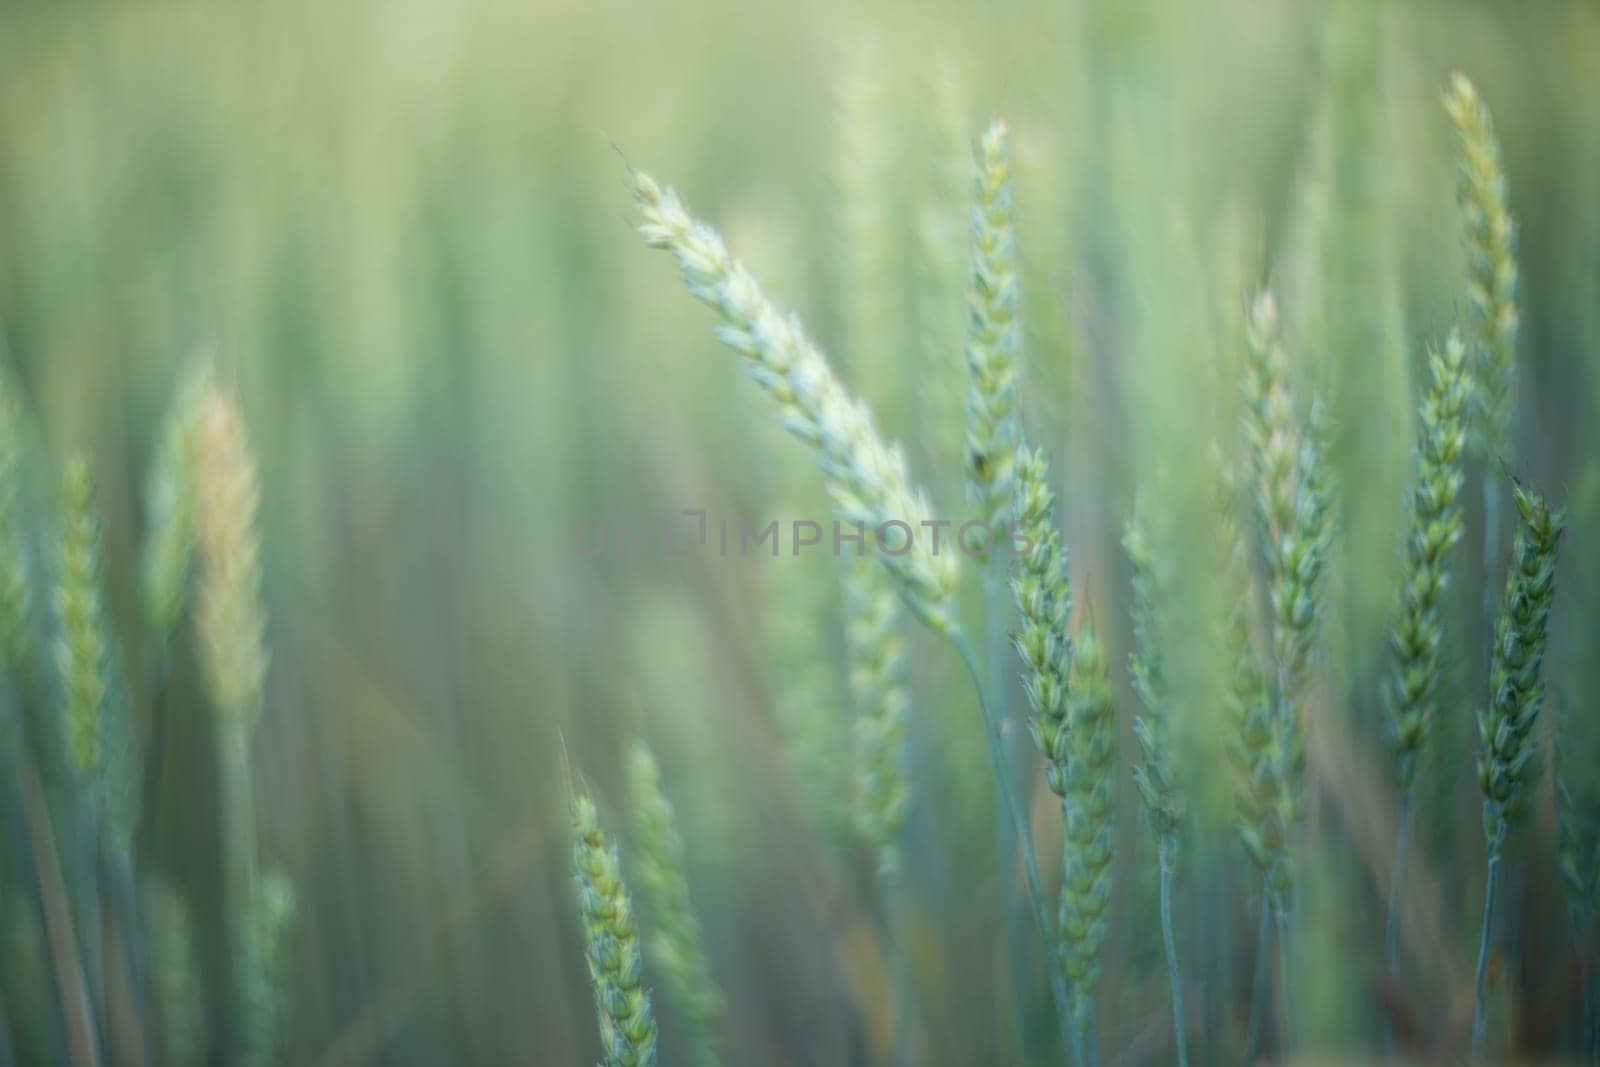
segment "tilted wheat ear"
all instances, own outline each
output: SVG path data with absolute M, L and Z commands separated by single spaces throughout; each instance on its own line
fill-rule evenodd
M 673 189 L 660 187 L 650 176 L 634 168 L 632 172 L 640 232 L 649 246 L 673 253 L 689 292 L 719 313 L 724 321 L 715 331 L 718 339 L 745 357 L 750 374 L 778 405 L 781 424 L 809 447 L 822 470 L 841 518 L 874 530 L 889 522 L 904 522 L 914 533 L 904 551 L 898 551 L 903 532 L 889 534 L 895 545 L 879 545 L 879 558 L 899 582 L 901 593 L 914 613 L 932 629 L 943 633 L 952 627 L 950 601 L 957 574 L 956 554 L 947 547 L 940 552 L 922 527 L 931 514 L 925 495 L 910 484 L 903 454 L 880 437 L 866 404 L 851 395 L 793 316 L 785 316 L 768 300 L 744 266 L 730 254 L 716 230 L 690 215 Z

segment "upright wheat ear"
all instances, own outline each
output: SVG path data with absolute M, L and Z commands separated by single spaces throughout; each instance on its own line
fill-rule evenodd
M 659 766 L 642 740 L 630 748 L 625 766 L 633 815 L 634 842 L 638 855 L 638 882 L 651 926 L 649 937 L 651 966 L 664 980 L 669 993 L 688 1022 L 695 1063 L 702 1067 L 715 1067 L 721 1061 L 717 1051 L 725 1004 L 705 952 L 703 933 L 691 901 L 684 850 L 674 809 L 662 790 Z
M 141 562 L 145 613 L 158 644 L 165 644 L 176 628 L 187 606 L 195 538 L 195 464 L 201 407 L 210 386 L 209 366 L 201 364 L 179 388 L 162 422 L 158 447 L 146 485 L 145 504 L 147 531 L 144 554 Z
M 1432 724 L 1432 698 L 1441 671 L 1443 626 L 1438 602 L 1448 582 L 1446 556 L 1461 534 L 1461 517 L 1454 504 L 1463 480 L 1460 462 L 1465 436 L 1463 417 L 1470 386 L 1465 373 L 1465 349 L 1458 333 L 1452 332 L 1443 350 L 1429 354 L 1430 384 L 1421 406 L 1421 427 L 1417 448 L 1417 480 L 1411 494 L 1411 523 L 1405 546 L 1406 564 L 1390 639 L 1392 663 L 1387 695 L 1401 793 L 1408 793 L 1414 780 L 1416 760 Z
M 908 606 L 931 628 L 942 633 L 951 629 L 950 601 L 957 573 L 955 553 L 948 546 L 940 552 L 924 529 L 931 512 L 924 494 L 910 485 L 903 453 L 880 437 L 866 403 L 850 395 L 794 317 L 785 317 L 764 295 L 756 282 L 710 226 L 692 217 L 672 188 L 663 188 L 645 173 L 633 169 L 635 200 L 640 217 L 639 229 L 647 244 L 674 254 L 689 292 L 719 313 L 725 322 L 715 330 L 718 339 L 745 357 L 750 374 L 777 403 L 781 424 L 808 446 L 829 482 L 830 492 L 843 519 L 875 530 L 887 523 L 903 523 L 909 531 L 890 527 L 889 545 L 879 545 L 879 558 L 897 579 Z M 909 545 L 898 551 L 901 537 L 909 537 Z
M 264 642 L 265 617 L 260 602 L 260 549 L 255 530 L 259 493 L 257 474 L 238 407 L 228 395 L 214 391 L 203 404 L 196 440 L 196 514 L 201 580 L 196 602 L 196 627 L 204 680 L 216 710 L 226 718 L 237 721 L 247 732 L 253 731 L 262 709 L 262 689 L 268 662 Z
M 621 877 L 617 851 L 601 830 L 595 805 L 581 783 L 573 783 L 570 806 L 574 838 L 574 871 L 582 916 L 586 957 L 594 989 L 605 1067 L 651 1067 L 655 1062 L 656 1030 L 649 993 L 642 986 L 642 963 L 638 932 L 631 899 Z
M 90 796 L 109 843 L 119 855 L 126 856 L 135 819 L 133 753 L 123 705 L 110 693 L 111 641 L 101 591 L 102 554 L 100 525 L 94 509 L 94 484 L 86 459 L 77 455 L 69 462 L 64 482 L 56 605 L 59 629 L 55 656 L 64 698 L 63 711 L 69 759 L 80 783 Z
M 966 461 L 969 491 L 981 519 L 995 526 L 1003 526 L 1009 517 L 1012 498 L 1013 468 L 1020 438 L 1017 404 L 1018 348 L 1016 242 L 1012 203 L 1008 131 L 1004 123 L 996 121 L 987 129 L 977 145 L 974 167 L 974 193 L 971 217 L 972 267 L 968 299 L 969 329 L 966 351 L 968 376 Z
M 5 672 L 13 677 L 27 663 L 32 607 L 28 578 L 27 550 L 19 514 L 22 458 L 21 405 L 15 394 L 15 384 L 7 373 L 0 369 L 0 652 Z
M 906 750 L 909 695 L 904 678 L 904 614 L 888 577 L 863 559 L 853 562 L 845 583 L 848 614 L 846 636 L 849 658 L 849 688 L 857 710 L 853 730 L 851 813 L 858 838 L 876 853 L 880 875 L 894 878 L 900 869 L 900 833 L 910 808 L 911 796 Z
M 1455 128 L 1459 180 L 1458 195 L 1468 261 L 1468 294 L 1473 316 L 1473 375 L 1475 380 L 1472 442 L 1479 456 L 1509 459 L 1509 427 L 1515 399 L 1516 347 L 1519 319 L 1517 300 L 1516 225 L 1508 209 L 1507 182 L 1491 115 L 1471 81 L 1456 72 L 1444 95 L 1444 106 Z

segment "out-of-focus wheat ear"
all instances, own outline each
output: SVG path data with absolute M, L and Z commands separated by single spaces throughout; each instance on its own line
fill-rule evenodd
M 1442 101 L 1455 129 L 1459 203 L 1468 262 L 1468 300 L 1472 315 L 1472 375 L 1474 380 L 1471 443 L 1479 457 L 1511 462 L 1510 425 L 1515 404 L 1516 378 L 1516 347 L 1519 322 L 1517 299 L 1516 224 L 1508 208 L 1507 181 L 1490 111 L 1470 80 L 1459 72 L 1452 75 Z
M 282 1062 L 287 1009 L 291 937 L 298 901 L 291 881 L 277 872 L 267 871 L 252 884 L 243 941 L 250 963 L 243 971 L 243 999 L 246 1010 L 237 1062 L 251 1067 L 271 1067 Z
M 583 927 L 586 958 L 593 985 L 603 1051 L 603 1067 L 651 1067 L 655 1062 L 657 1033 L 649 993 L 642 985 L 643 963 L 636 920 L 631 898 L 622 880 L 617 852 L 600 827 L 598 812 L 582 781 L 569 782 L 571 818 L 574 836 L 574 873 Z
M 32 616 L 27 543 L 24 535 L 21 508 L 23 441 L 21 404 L 9 374 L 0 369 L 0 651 L 5 673 L 15 684 L 28 663 Z
M 103 566 L 100 524 L 94 509 L 94 483 L 87 460 L 79 454 L 69 461 L 62 488 L 62 512 L 55 599 L 58 630 L 54 655 L 62 692 L 62 716 L 69 764 L 80 786 L 85 790 L 108 846 L 119 856 L 127 857 L 136 812 L 131 744 L 122 694 L 111 691 L 113 652 L 101 587 Z
M 1091 1062 L 1096 1062 L 1093 1041 L 1094 1007 L 1110 913 L 1115 812 L 1117 729 L 1108 665 L 1092 614 L 1085 614 L 1075 643 L 1067 701 L 1068 766 L 1063 807 L 1066 822 L 1059 913 L 1062 964 L 1072 988 L 1080 1031 L 1086 1036 Z
M 1020 440 L 1017 387 L 1019 351 L 1017 260 L 1008 129 L 1004 123 L 996 120 L 982 135 L 975 150 L 971 226 L 972 262 L 968 295 L 966 471 L 969 493 L 981 519 L 1002 528 L 1010 516 L 1014 464 Z
M 260 597 L 260 547 L 256 527 L 259 493 L 257 470 L 237 401 L 229 393 L 214 388 L 202 401 L 195 438 L 195 521 L 200 578 L 195 603 L 195 625 L 204 683 L 215 713 L 251 735 L 260 717 L 268 659 L 264 642 L 265 616 Z
M 199 959 L 191 910 L 176 886 L 159 876 L 144 883 L 142 897 L 146 946 L 150 955 L 151 990 L 154 995 L 158 1058 L 161 1063 L 184 1067 L 201 1063 L 206 1048 L 207 1029 Z
M 144 497 L 146 530 L 141 561 L 141 573 L 145 618 L 157 647 L 164 647 L 179 624 L 188 603 L 195 539 L 195 478 L 197 443 L 202 406 L 211 384 L 210 364 L 199 363 L 179 386 L 162 421 L 158 443 L 146 481 Z
M 905 525 L 873 540 L 878 558 L 897 579 L 902 597 L 917 617 L 937 633 L 952 630 L 951 599 L 957 576 L 957 553 L 948 546 L 941 552 L 934 538 L 923 535 L 932 514 L 925 494 L 910 483 L 903 453 L 880 436 L 867 404 L 849 393 L 794 317 L 784 315 L 768 300 L 744 266 L 730 254 L 717 231 L 690 215 L 677 194 L 635 168 L 632 172 L 639 231 L 649 246 L 673 253 L 687 291 L 718 312 L 724 322 L 714 331 L 719 340 L 745 357 L 748 372 L 777 404 L 781 424 L 808 447 L 824 474 L 841 520 L 876 532 L 890 522 Z
M 684 850 L 675 811 L 663 791 L 659 767 L 646 744 L 637 740 L 629 749 L 625 766 L 633 817 L 634 845 L 638 859 L 636 875 L 645 914 L 650 921 L 649 944 L 650 963 L 687 1021 L 693 1061 L 701 1067 L 716 1067 L 719 1062 L 720 1031 L 726 1008 L 723 993 L 714 976 L 704 947 L 704 936 L 691 900 Z
M 846 641 L 849 660 L 849 688 L 857 711 L 854 724 L 852 816 L 858 838 L 877 855 L 880 874 L 891 879 L 898 874 L 900 865 L 899 838 L 912 802 L 906 748 L 910 695 L 905 683 L 904 640 L 904 615 L 891 581 L 867 560 L 855 560 L 846 577 Z

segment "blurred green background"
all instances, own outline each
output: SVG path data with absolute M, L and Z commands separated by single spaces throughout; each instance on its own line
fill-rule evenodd
M 1188 475 L 1230 416 L 1243 300 L 1270 276 L 1335 408 L 1343 536 L 1315 826 L 1331 829 L 1308 893 L 1306 1045 L 1339 1057 L 1373 1046 L 1385 842 L 1386 775 L 1374 704 L 1409 470 L 1418 359 L 1466 309 L 1442 85 L 1456 68 L 1471 75 L 1495 114 L 1520 227 L 1523 315 L 1515 472 L 1576 503 L 1600 462 L 1592 427 L 1600 370 L 1600 13 L 1591 3 L 1121 3 L 812 5 L 583 3 L 12 4 L 0 16 L 0 337 L 54 459 L 84 445 L 100 474 L 112 612 L 135 648 L 142 483 L 160 414 L 189 361 L 206 352 L 239 394 L 260 461 L 271 674 L 256 754 L 262 849 L 298 886 L 288 1063 L 592 1063 L 599 1049 L 570 879 L 562 755 L 589 777 L 628 858 L 618 762 L 626 738 L 649 737 L 685 827 L 692 886 L 729 1004 L 728 1060 L 742 1063 L 876 1062 L 883 1037 L 881 955 L 860 904 L 868 874 L 814 816 L 779 708 L 793 678 L 782 624 L 810 618 L 824 671 L 837 667 L 840 608 L 828 560 L 580 553 L 573 532 L 585 524 L 671 521 L 687 506 L 730 520 L 827 516 L 814 476 L 671 271 L 632 231 L 625 159 L 677 187 L 808 327 L 907 449 L 944 515 L 961 513 L 962 297 L 970 142 L 992 115 L 1015 126 L 1029 437 L 1056 455 L 1075 582 L 1109 629 L 1125 716 L 1126 567 L 1116 541 L 1136 487 L 1159 481 L 1181 508 L 1205 509 L 1209 489 Z M 911 851 L 920 1062 L 1008 1062 L 1019 1056 L 994 884 L 992 823 L 978 722 L 946 649 L 916 633 Z M 1465 712 L 1446 728 L 1422 886 L 1432 886 L 1428 971 L 1402 999 L 1420 1019 L 1456 1012 L 1470 982 L 1482 849 L 1468 767 L 1474 732 Z M 1102 1036 L 1130 1062 L 1160 1061 L 1167 1039 L 1140 1040 L 1165 1009 L 1149 847 L 1128 787 Z M 1233 850 L 1223 813 L 1183 905 L 1220 1063 L 1236 1039 L 1227 983 L 1246 980 L 1252 934 L 1242 903 L 1225 922 Z M 207 900 L 215 829 L 203 712 L 180 700 L 161 790 L 161 866 Z M 1569 939 L 1547 861 L 1527 864 L 1519 1041 L 1539 1055 L 1563 1047 L 1573 993 L 1557 983 Z M 1597 590 L 1572 581 L 1558 598 L 1552 689 L 1591 703 Z M 1483 638 L 1475 578 L 1464 582 L 1452 691 L 1480 700 Z M 1577 510 L 1565 551 L 1575 575 L 1592 548 L 1595 510 Z M 1470 573 L 1481 550 L 1474 473 L 1459 566 Z M 1549 855 L 1548 795 L 1541 791 L 1529 855 Z M 674 1061 L 674 1015 L 662 1007 L 663 1062 Z M 1040 795 L 1035 823 L 1051 856 L 1050 804 Z M 197 685 L 183 650 L 177 691 Z

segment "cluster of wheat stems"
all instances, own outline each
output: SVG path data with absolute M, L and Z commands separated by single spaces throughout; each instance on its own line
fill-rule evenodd
M 1065 1053 L 1076 1063 L 1099 1063 L 1097 982 L 1114 894 L 1115 796 L 1125 763 L 1145 809 L 1160 874 L 1160 923 L 1170 985 L 1173 1057 L 1186 1064 L 1190 1032 L 1206 1023 L 1185 1013 L 1182 957 L 1171 913 L 1193 781 L 1175 743 L 1167 657 L 1180 639 L 1169 614 L 1175 564 L 1157 493 L 1140 493 L 1123 541 L 1132 579 L 1125 603 L 1134 639 L 1126 670 L 1139 707 L 1132 729 L 1138 751 L 1122 754 L 1107 649 L 1092 611 L 1076 612 L 1050 461 L 1023 433 L 1017 255 L 1008 128 L 995 122 L 976 141 L 972 172 L 964 473 L 974 517 L 1007 530 L 1012 543 L 977 555 L 985 569 L 987 629 L 1012 627 L 981 668 L 955 603 L 959 558 L 917 539 L 902 553 L 871 545 L 881 569 L 864 562 L 844 572 L 857 740 L 855 775 L 844 819 L 876 856 L 890 898 L 911 796 L 903 761 L 910 701 L 900 679 L 904 622 L 899 607 L 949 642 L 971 674 L 1006 830 L 998 862 L 1019 867 L 1046 964 L 1038 980 L 1052 991 Z M 1226 667 L 1237 838 L 1258 879 L 1259 944 L 1254 958 L 1248 1058 L 1271 1039 L 1283 1053 L 1296 1047 L 1292 954 L 1300 897 L 1295 862 L 1307 830 L 1308 749 L 1339 500 L 1327 453 L 1337 431 L 1296 362 L 1273 292 L 1263 290 L 1240 315 L 1240 437 L 1218 445 L 1217 569 L 1230 605 L 1215 634 Z M 1493 526 L 1514 401 L 1517 306 L 1514 230 L 1490 114 L 1466 77 L 1455 76 L 1444 95 L 1457 140 L 1471 320 L 1428 355 L 1417 422 L 1415 464 L 1381 695 L 1393 757 L 1398 818 L 1386 940 L 1389 971 L 1401 968 L 1400 926 L 1413 790 L 1435 718 L 1462 712 L 1438 704 L 1448 620 L 1443 602 L 1462 525 L 1459 498 L 1468 446 L 1485 459 L 1484 503 Z M 872 525 L 899 519 L 915 528 L 933 513 L 901 450 L 883 436 L 867 402 L 851 392 L 796 319 L 776 308 L 712 226 L 691 215 L 676 192 L 631 169 L 639 229 L 648 244 L 674 256 L 688 290 L 719 315 L 716 337 L 740 354 L 788 430 L 814 455 L 841 519 Z M 641 938 L 617 858 L 584 787 L 573 785 L 576 871 L 607 1067 L 652 1063 L 657 1029 L 642 974 L 654 974 L 681 1010 L 698 1060 L 715 1063 L 723 1001 L 699 936 L 676 827 L 653 761 L 641 747 L 630 756 L 638 867 L 651 933 Z M 1502 853 L 1536 780 L 1543 658 L 1563 516 L 1529 486 L 1512 489 L 1519 522 L 1502 599 L 1494 609 L 1492 660 L 1480 724 L 1479 772 L 1488 863 L 1471 1054 L 1485 1054 L 1484 990 Z M 1557 762 L 1559 857 L 1574 923 L 1586 936 L 1600 911 L 1600 809 L 1592 770 L 1573 775 Z M 863 242 L 850 280 L 860 334 L 869 340 L 884 330 L 867 275 L 883 266 L 876 216 L 857 207 L 846 228 Z M 1041 784 L 1059 800 L 1059 825 L 1032 826 L 1028 800 Z M 1000 728 L 1014 718 L 1027 723 L 1038 764 L 1007 748 Z M 1035 857 L 1040 834 L 1060 841 L 1061 869 L 1047 881 Z M 1005 675 L 1020 676 L 1026 710 L 1009 708 Z M 1593 1056 L 1594 1027 L 1585 965 L 1586 1042 Z M 1492 537 L 1485 565 L 1498 564 Z
M 256 514 L 260 489 L 238 402 L 200 362 L 179 389 L 162 426 L 145 493 L 141 629 L 128 644 L 113 629 L 94 476 L 83 454 L 66 458 L 56 492 L 38 494 L 30 477 L 46 467 L 18 382 L 0 370 L 0 700 L 0 744 L 9 803 L 19 812 L 33 873 L 27 910 L 45 949 L 35 983 L 55 997 L 60 1033 L 17 1035 L 0 1028 L 4 1062 L 54 1061 L 89 1067 L 105 1062 L 196 1064 L 218 1058 L 244 1064 L 280 1063 L 294 892 L 285 878 L 264 866 L 257 847 L 251 745 L 262 714 L 267 664 Z M 208 976 L 197 951 L 201 915 L 160 863 L 159 827 L 172 672 L 188 621 L 216 741 L 226 975 Z M 222 986 L 222 995 L 207 1000 L 207 981 Z M 47 602 L 36 601 L 35 588 L 51 590 Z

